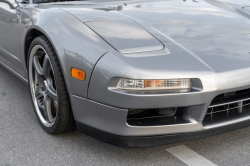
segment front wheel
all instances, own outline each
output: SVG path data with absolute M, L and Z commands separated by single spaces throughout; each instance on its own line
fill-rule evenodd
M 66 132 L 73 131 L 75 128 L 75 123 L 72 112 L 69 97 L 66 86 L 65 82 L 59 62 L 59 61 L 52 46 L 48 40 L 45 36 L 40 36 L 35 38 L 31 44 L 29 51 L 28 66 L 28 72 L 30 89 L 32 101 L 33 105 L 35 109 L 35 112 L 42 127 L 45 131 L 51 134 L 60 134 Z

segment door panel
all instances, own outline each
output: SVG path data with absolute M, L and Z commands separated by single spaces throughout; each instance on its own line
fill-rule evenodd
M 21 13 L 17 10 L 19 9 L 10 9 L 9 5 L 5 3 L 0 2 L 0 61 L 12 69 L 16 72 L 23 77 L 25 77 L 25 72 L 24 70 L 22 61 L 20 59 L 21 55 L 19 39 L 19 23 L 20 15 Z

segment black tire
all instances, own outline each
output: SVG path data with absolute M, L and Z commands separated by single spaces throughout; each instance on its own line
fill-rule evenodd
M 40 36 L 36 38 L 32 41 L 32 42 L 29 49 L 29 56 L 27 60 L 28 62 L 28 68 L 29 84 L 31 88 L 30 73 L 30 66 L 29 64 L 31 60 L 30 56 L 35 56 L 30 54 L 34 46 L 38 45 L 42 47 L 46 52 L 50 61 L 51 65 L 53 69 L 54 78 L 56 83 L 55 84 L 57 96 L 57 108 L 55 120 L 52 126 L 49 127 L 44 125 L 39 117 L 31 94 L 31 98 L 36 115 L 40 124 L 45 131 L 50 134 L 60 134 L 68 132 L 75 130 L 75 122 L 72 111 L 71 106 L 70 100 L 62 70 L 57 56 L 49 40 L 44 36 Z M 32 94 L 31 90 L 30 91 Z

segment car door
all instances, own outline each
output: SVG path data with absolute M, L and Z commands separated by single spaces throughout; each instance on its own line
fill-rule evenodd
M 3 64 L 7 66 L 23 77 L 25 77 L 25 73 L 21 59 L 21 53 L 19 35 L 19 23 L 21 12 L 17 9 L 19 8 L 13 9 L 11 9 L 8 4 L 1 2 L 0 3 L 0 60 Z

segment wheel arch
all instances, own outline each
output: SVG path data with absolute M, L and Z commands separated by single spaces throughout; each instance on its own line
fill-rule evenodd
M 61 63 L 60 56 L 58 56 L 58 53 L 56 48 L 49 36 L 48 34 L 39 27 L 34 27 L 30 28 L 27 32 L 25 36 L 24 46 L 23 50 L 24 48 L 25 64 L 25 69 L 28 70 L 28 63 L 29 51 L 32 41 L 36 38 L 40 36 L 44 36 L 48 39 L 52 46 L 54 50 L 59 61 L 60 66 L 63 67 Z M 65 75 L 64 70 L 62 70 L 62 71 L 64 78 L 66 78 Z M 67 90 L 68 88 L 69 90 L 68 85 L 66 80 L 66 84 Z M 27 77 L 28 79 L 28 76 Z
M 29 29 L 26 34 L 24 40 L 24 46 L 23 50 L 24 48 L 25 64 L 25 68 L 28 69 L 28 63 L 29 49 L 31 44 L 34 39 L 40 36 L 45 36 L 50 42 L 57 55 L 58 59 L 59 58 L 58 54 L 52 41 L 49 37 L 44 31 L 37 27 L 33 27 Z

